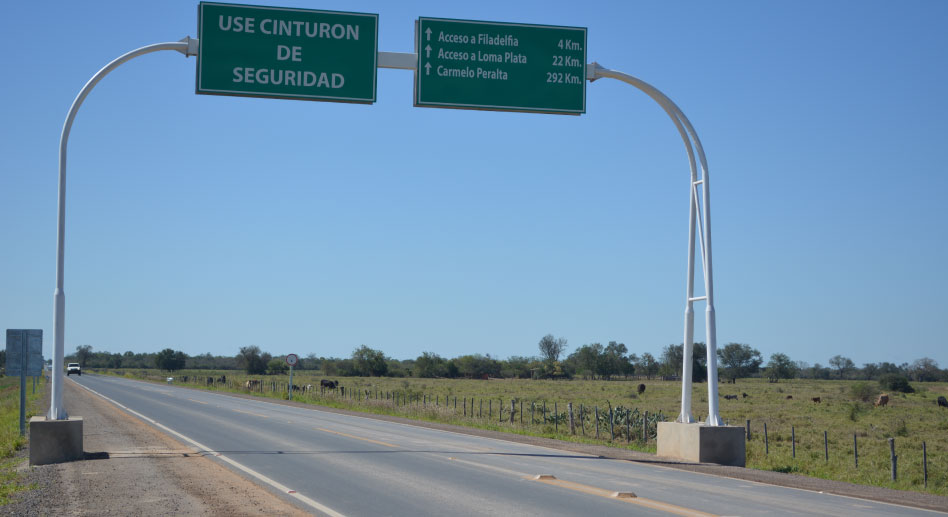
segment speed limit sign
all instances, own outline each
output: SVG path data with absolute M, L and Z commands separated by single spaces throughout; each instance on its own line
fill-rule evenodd
M 290 367 L 294 367 L 298 363 L 299 359 L 297 355 L 295 354 L 288 354 L 285 359 L 286 365 L 287 363 Z

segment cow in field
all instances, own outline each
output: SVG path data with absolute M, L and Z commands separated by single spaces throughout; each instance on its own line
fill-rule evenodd
M 786 398 L 787 400 L 791 400 L 793 399 L 792 395 L 787 395 Z
M 723 397 L 727 400 L 735 400 L 739 397 L 736 395 L 726 395 Z
M 248 380 L 247 382 L 246 380 L 244 387 L 247 389 L 252 391 L 260 388 L 261 384 L 261 380 Z
M 321 388 L 334 389 L 338 388 L 338 381 L 324 379 L 319 382 L 321 383 L 320 384 Z
M 637 388 L 637 393 L 640 395 L 644 393 L 646 389 L 646 386 L 643 382 L 642 384 L 639 384 Z
M 747 393 L 742 392 L 742 398 L 746 398 L 745 399 L 749 396 Z
M 811 400 L 815 403 L 821 403 L 821 397 L 813 397 Z
M 948 399 L 947 399 L 943 396 L 939 396 L 937 400 L 937 402 L 938 406 L 948 408 Z
M 217 382 L 222 384 L 226 383 L 226 377 L 225 375 L 221 375 L 221 376 L 217 381 Z
M 886 406 L 889 400 L 889 396 L 886 394 L 881 394 L 877 399 L 874 404 L 874 406 Z
M 211 386 L 214 384 L 214 378 L 212 377 L 207 377 L 206 380 L 206 385 Z

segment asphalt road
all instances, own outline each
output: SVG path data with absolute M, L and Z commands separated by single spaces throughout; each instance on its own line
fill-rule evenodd
M 616 514 L 649 515 L 944 515 L 936 512 L 828 494 L 781 487 L 551 449 L 373 419 L 228 396 L 223 394 L 89 374 L 69 379 L 104 396 L 221 461 L 280 492 L 312 512 L 333 515 L 603 515 Z M 616 497 L 615 493 L 634 493 L 637 497 Z

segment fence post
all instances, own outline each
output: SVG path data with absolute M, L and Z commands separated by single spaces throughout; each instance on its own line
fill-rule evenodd
M 569 424 L 570 434 L 573 435 L 575 434 L 574 422 L 573 413 L 572 403 L 568 401 L 568 406 Z
M 599 439 L 599 413 L 598 406 L 595 406 L 595 413 L 596 429 L 596 433 L 595 435 L 596 439 Z
M 545 425 L 546 417 L 546 403 L 544 399 L 543 403 L 542 412 L 542 424 Z
M 583 436 L 585 436 L 584 417 L 584 406 L 582 403 L 580 406 L 580 418 L 581 432 Z
M 749 441 L 751 440 L 750 423 L 750 419 L 746 420 L 746 440 Z
M 523 400 L 521 399 L 519 403 L 520 407 L 519 417 L 520 421 L 520 425 L 523 426 Z
M 511 399 L 510 420 L 510 425 L 514 424 L 515 406 L 515 402 L 517 402 L 513 399 Z
M 768 437 L 767 424 L 768 423 L 764 422 L 764 428 L 765 448 L 765 455 L 769 455 L 769 444 Z
M 928 480 L 927 457 L 927 449 L 926 442 L 923 441 L 922 445 L 923 449 L 923 471 L 924 485 L 927 490 Z
M 534 415 L 535 411 L 535 401 L 531 401 L 531 417 L 530 424 L 534 426 L 535 419 Z
M 897 481 L 897 456 L 895 453 L 895 445 L 894 438 L 888 438 L 889 448 L 890 446 L 891 470 L 891 481 Z
M 853 436 L 854 450 L 854 458 L 855 468 L 858 468 L 858 451 L 857 436 L 855 432 L 854 432 Z
M 825 461 L 829 462 L 828 461 L 828 448 L 827 431 L 824 430 L 824 447 Z
M 478 414 L 478 418 L 481 418 L 482 416 L 482 405 L 483 400 L 481 399 L 479 402 Z
M 648 423 L 648 411 L 644 411 L 643 424 L 643 443 L 647 443 L 648 439 L 647 431 Z
M 791 426 L 791 432 L 792 452 L 792 457 L 795 458 L 795 448 L 796 450 L 795 443 L 795 430 L 794 426 Z
M 631 412 L 627 410 L 626 414 L 626 418 L 627 430 L 626 428 L 627 436 L 627 443 L 630 443 L 631 439 L 631 422 L 630 424 Z
M 467 403 L 466 405 L 467 400 L 465 396 L 463 399 L 462 407 L 463 411 L 463 416 L 467 417 Z
M 614 426 L 614 408 L 610 407 L 609 415 L 610 421 L 610 441 L 614 441 L 615 439 Z

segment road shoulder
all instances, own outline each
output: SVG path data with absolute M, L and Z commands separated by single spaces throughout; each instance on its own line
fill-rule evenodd
M 20 494 L 13 503 L 0 508 L 2 515 L 30 516 L 35 515 L 231 515 L 240 516 L 263 515 L 310 515 L 290 501 L 197 451 L 101 398 L 77 386 L 71 381 L 64 384 L 67 412 L 84 418 L 84 447 L 86 459 L 67 463 L 31 467 L 23 465 L 24 483 L 36 485 L 36 489 Z

